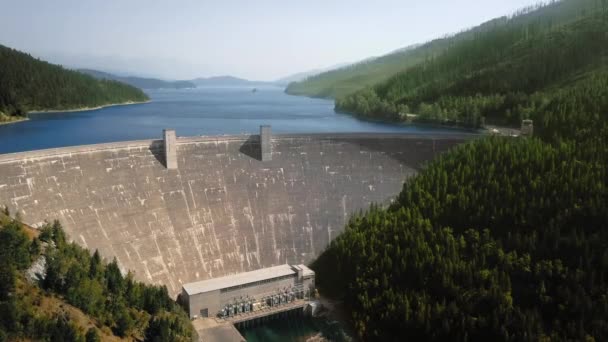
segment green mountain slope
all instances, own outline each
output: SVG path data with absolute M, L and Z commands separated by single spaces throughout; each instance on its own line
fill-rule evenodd
M 385 80 L 396 73 L 416 64 L 423 61 L 429 53 L 433 50 L 441 51 L 442 43 L 438 41 L 427 46 L 423 49 L 408 48 L 403 51 L 397 52 L 384 56 L 378 58 L 374 58 L 351 65 L 321 73 L 309 77 L 304 80 L 287 84 L 286 93 L 293 95 L 307 96 L 325 98 L 334 98 L 343 96 Z
M 120 76 L 100 71 L 89 69 L 78 69 L 79 72 L 92 76 L 97 79 L 113 80 L 133 86 L 142 89 L 173 89 L 196 88 L 195 84 L 189 81 L 167 81 L 159 79 L 130 76 Z
M 68 242 L 59 223 L 49 224 L 39 230 L 26 227 L 0 212 L 0 341 L 102 341 L 134 340 L 161 341 L 192 341 L 193 328 L 185 312 L 168 295 L 165 287 L 149 285 L 134 281 L 132 275 L 123 276 L 115 260 L 109 263 L 101 259 L 97 251 L 93 254 L 73 243 Z M 35 272 L 28 272 L 33 262 L 39 266 Z M 38 274 L 38 280 L 33 279 L 33 273 Z
M 394 204 L 388 209 L 373 207 L 368 213 L 352 219 L 345 230 L 314 263 L 318 285 L 325 293 L 342 299 L 352 314 L 352 319 L 361 338 L 372 341 L 426 340 L 431 341 L 458 340 L 496 341 L 545 340 L 575 340 L 600 341 L 608 339 L 608 254 L 605 247 L 608 243 L 608 125 L 597 118 L 608 113 L 608 78 L 603 78 L 601 87 L 592 83 L 582 83 L 571 89 L 559 90 L 568 96 L 559 96 L 543 109 L 540 120 L 549 122 L 538 139 L 487 137 L 456 148 L 431 163 L 414 178 L 408 181 Z
M 24 116 L 28 111 L 43 110 L 62 110 L 101 106 L 116 103 L 139 102 L 148 100 L 147 96 L 139 89 L 119 82 L 107 80 L 97 80 L 90 76 L 36 59 L 25 53 L 0 45 L 0 112 L 12 116 Z
M 342 235 L 335 239 L 314 263 L 318 285 L 326 294 L 344 300 L 359 335 L 364 341 L 417 341 L 472 340 L 476 341 L 567 340 L 603 341 L 608 339 L 608 162 L 608 1 L 596 1 L 589 12 L 589 2 L 566 0 L 525 15 L 537 24 L 520 26 L 508 24 L 478 35 L 475 39 L 456 44 L 442 54 L 376 85 L 338 101 L 338 107 L 355 110 L 365 117 L 399 120 L 401 114 L 416 110 L 424 120 L 443 122 L 447 120 L 476 125 L 483 120 L 516 125 L 522 117 L 534 118 L 535 139 L 487 137 L 462 145 L 431 162 L 415 177 L 407 181 L 391 208 L 372 207 L 369 212 L 352 219 Z M 573 14 L 556 25 L 546 14 Z
M 419 113 L 419 120 L 439 122 L 454 122 L 471 126 L 478 126 L 484 122 L 512 125 L 516 125 L 524 118 L 536 118 L 546 105 L 554 99 L 557 90 L 575 87 L 581 82 L 589 83 L 591 78 L 605 78 L 608 70 L 608 17 L 599 10 L 575 17 L 567 24 L 555 26 L 543 26 L 535 31 L 530 27 L 510 25 L 479 35 L 476 39 L 460 43 L 436 58 L 423 63 L 391 78 L 387 81 L 337 100 L 335 105 L 338 110 L 354 113 L 361 116 L 379 119 L 402 120 L 405 113 Z
M 318 285 L 325 293 L 341 297 L 350 311 L 358 333 L 365 341 L 421 341 L 470 340 L 475 341 L 572 340 L 603 341 L 608 339 L 608 228 L 608 129 L 603 134 L 553 145 L 534 139 L 488 137 L 459 147 L 435 160 L 405 185 L 396 202 L 388 209 L 373 208 L 366 214 L 352 219 L 345 230 L 314 263 Z
M 497 18 L 472 29 L 461 32 L 452 36 L 435 40 L 418 46 L 414 46 L 380 57 L 346 67 L 320 74 L 303 81 L 290 84 L 286 90 L 289 94 L 318 97 L 339 98 L 386 80 L 395 75 L 419 64 L 434 59 L 446 51 L 462 43 L 476 39 L 479 35 L 503 28 L 517 26 L 532 33 L 547 26 L 557 26 L 568 22 L 583 12 L 593 11 L 597 6 L 601 6 L 601 0 L 572 0 L 559 2 L 543 7 L 541 11 L 536 11 L 537 7 L 526 8 L 514 16 Z

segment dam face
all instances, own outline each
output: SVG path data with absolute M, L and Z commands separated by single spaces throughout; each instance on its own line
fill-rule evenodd
M 176 295 L 184 283 L 277 265 L 307 263 L 319 254 L 342 230 L 351 215 L 368 207 L 372 202 L 386 204 L 400 192 L 404 180 L 414 174 L 421 164 L 466 139 L 461 136 L 431 137 L 383 134 L 335 134 L 331 135 L 285 135 L 273 137 L 271 160 L 262 161 L 259 136 L 178 138 L 176 142 L 177 169 L 166 169 L 163 141 L 152 140 L 84 146 L 0 155 L 0 205 L 7 205 L 12 213 L 19 212 L 26 223 L 36 226 L 55 219 L 59 220 L 72 240 L 89 249 L 98 249 L 105 258 L 116 258 L 123 271 L 131 270 L 140 281 L 166 285 L 172 295 Z

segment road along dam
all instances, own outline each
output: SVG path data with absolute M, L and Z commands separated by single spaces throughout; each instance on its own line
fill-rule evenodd
M 123 271 L 131 270 L 140 281 L 166 285 L 173 296 L 177 295 L 185 283 L 278 265 L 307 263 L 320 253 L 342 230 L 349 217 L 373 203 L 386 204 L 400 192 L 403 182 L 420 168 L 422 163 L 472 136 L 468 135 L 326 134 L 270 136 L 270 127 L 262 127 L 260 135 L 176 138 L 174 131 L 166 130 L 162 140 L 135 141 L 72 147 L 0 155 L 0 205 L 7 205 L 12 213 L 19 212 L 24 222 L 36 226 L 58 218 L 72 240 L 91 250 L 98 249 L 105 258 L 116 258 Z

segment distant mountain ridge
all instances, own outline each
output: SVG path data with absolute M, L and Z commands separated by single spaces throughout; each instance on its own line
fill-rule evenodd
M 383 82 L 396 75 L 427 61 L 433 60 L 458 44 L 475 39 L 479 35 L 504 27 L 515 17 L 522 24 L 522 28 L 528 26 L 535 30 L 539 19 L 534 10 L 538 9 L 540 5 L 535 5 L 523 9 L 512 15 L 495 18 L 470 29 L 442 37 L 423 44 L 414 44 L 407 47 L 395 50 L 383 56 L 370 58 L 348 66 L 316 75 L 300 82 L 296 82 L 288 85 L 286 92 L 293 95 L 298 95 L 327 98 L 340 98 L 366 88 Z M 556 1 L 549 9 L 542 12 L 542 14 L 551 16 L 555 23 L 568 21 L 572 17 L 565 17 L 585 7 L 587 11 L 592 11 L 594 5 L 600 2 L 593 0 L 581 0 L 577 1 Z M 529 15 L 522 16 L 525 12 Z
M 547 131 L 547 127 L 563 120 L 566 116 L 551 107 L 566 108 L 563 102 L 573 101 L 571 95 L 586 90 L 590 99 L 595 93 L 602 94 L 608 68 L 608 6 L 600 7 L 595 0 L 561 0 L 520 12 L 515 16 L 498 18 L 486 24 L 484 30 L 474 29 L 476 33 L 462 33 L 469 38 L 451 42 L 445 52 L 396 74 L 387 80 L 336 100 L 336 110 L 376 120 L 407 121 L 414 114 L 415 120 L 463 125 L 471 127 L 481 127 L 488 123 L 497 125 L 520 126 L 522 119 L 534 119 L 535 132 Z M 600 121 L 605 119 L 604 112 L 599 109 L 601 101 L 596 101 L 594 112 L 598 114 L 593 120 Z M 584 120 L 580 114 L 575 120 Z M 563 130 L 568 125 L 564 122 Z
M 101 71 L 90 69 L 78 69 L 79 72 L 95 77 L 97 79 L 113 80 L 128 84 L 141 89 L 175 89 L 194 88 L 197 86 L 192 82 L 183 80 L 177 81 L 167 81 L 159 79 L 133 76 L 121 76 Z
M 323 72 L 323 70 L 319 69 L 314 69 L 314 70 L 296 73 L 279 79 L 274 82 L 277 84 L 286 86 L 293 82 L 299 82 L 304 80 L 308 78 L 309 77 L 319 74 Z
M 258 81 L 253 81 L 240 78 L 232 76 L 224 75 L 226 76 L 217 76 L 205 78 L 197 78 L 190 81 L 197 86 L 253 86 L 263 86 L 274 85 L 274 82 Z
M 280 85 L 286 86 L 294 82 L 300 82 L 305 80 L 316 75 L 326 72 L 342 68 L 351 65 L 351 63 L 341 63 L 328 67 L 324 68 L 320 68 L 307 71 L 301 72 L 286 76 L 274 81 L 275 84 Z
M 293 95 L 297 95 L 326 98 L 335 98 L 343 96 L 385 80 L 389 78 L 396 73 L 408 67 L 413 66 L 424 60 L 428 51 L 438 52 L 441 48 L 431 43 L 430 47 L 424 51 L 417 51 L 421 44 L 416 44 L 395 50 L 385 55 L 376 57 L 369 57 L 357 62 L 350 64 L 342 65 L 310 75 L 302 80 L 295 80 L 287 85 L 286 93 Z

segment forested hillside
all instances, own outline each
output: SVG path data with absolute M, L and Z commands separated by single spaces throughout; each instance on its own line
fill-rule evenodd
M 461 146 L 434 161 L 416 177 L 407 182 L 397 200 L 389 209 L 373 208 L 366 214 L 353 218 L 342 235 L 338 237 L 314 264 L 319 286 L 328 294 L 342 298 L 352 314 L 357 331 L 363 339 L 384 341 L 423 340 L 477 340 L 481 341 L 560 340 L 586 340 L 604 341 L 608 339 L 608 169 L 608 132 L 605 127 L 603 133 L 581 141 L 571 140 L 552 145 L 540 140 L 490 137 Z
M 510 19 L 491 30 L 477 34 L 475 38 L 457 43 L 435 58 L 431 58 L 406 71 L 394 76 L 387 81 L 337 100 L 336 108 L 341 111 L 350 112 L 364 117 L 397 121 L 406 119 L 406 113 L 418 114 L 417 120 L 445 123 L 452 123 L 474 127 L 489 123 L 505 125 L 518 125 L 522 118 L 537 119 L 547 106 L 581 87 L 590 88 L 605 86 L 608 72 L 608 5 L 605 1 L 565 0 L 554 3 L 530 13 Z M 556 20 L 566 14 L 570 14 L 567 19 Z M 524 26 L 522 18 L 529 18 Z
M 584 12 L 588 13 L 602 6 L 601 0 L 569 0 L 543 7 L 541 11 L 537 11 L 540 5 L 523 9 L 512 16 L 497 18 L 472 29 L 426 43 L 405 48 L 378 58 L 373 58 L 350 66 L 322 73 L 303 81 L 290 84 L 286 90 L 288 94 L 333 98 L 340 98 L 355 92 L 387 80 L 396 74 L 407 70 L 422 63 L 427 63 L 442 55 L 446 51 L 465 43 L 476 40 L 481 36 L 500 30 L 516 26 L 523 30 L 527 30 L 530 35 L 549 26 L 555 27 L 569 22 L 574 18 Z
M 469 66 L 466 58 L 454 63 L 471 72 L 469 79 L 454 78 L 465 95 L 469 88 L 482 94 L 470 99 L 470 106 L 483 97 L 483 89 L 493 89 L 518 105 L 517 96 L 532 100 L 524 117 L 534 117 L 537 139 L 485 138 L 459 147 L 429 164 L 419 175 L 407 182 L 396 202 L 389 209 L 375 208 L 351 221 L 344 234 L 337 238 L 315 263 L 319 285 L 328 293 L 342 297 L 351 310 L 358 333 L 366 340 L 524 340 L 607 340 L 608 333 L 608 198 L 608 78 L 597 52 L 606 49 L 601 43 L 606 34 L 604 19 L 587 15 L 551 33 L 551 40 L 531 40 L 520 45 L 518 63 L 506 63 L 490 68 Z M 437 87 L 430 81 L 430 86 L 412 94 L 421 98 L 434 94 L 443 99 L 463 99 L 456 86 Z M 406 73 L 377 88 L 387 94 L 398 93 L 401 82 L 416 82 L 416 78 Z M 545 92 L 528 96 L 538 85 L 553 83 Z M 426 69 L 410 73 L 424 78 L 433 62 Z M 451 102 L 445 109 L 458 109 L 458 101 Z M 565 73 L 570 75 L 565 79 L 558 79 Z
M 78 69 L 79 72 L 92 76 L 97 79 L 106 80 L 113 80 L 127 84 L 142 89 L 173 89 L 196 88 L 195 84 L 189 81 L 167 81 L 159 79 L 130 76 L 120 76 L 95 70 L 87 69 Z
M 523 40 L 516 31 L 506 29 L 479 40 L 477 50 L 472 42 L 458 54 L 448 51 L 444 56 L 414 68 L 369 91 L 380 99 L 395 99 L 396 106 L 434 106 L 434 113 L 470 113 L 476 108 L 490 120 L 514 124 L 524 116 L 535 119 L 535 139 L 485 137 L 458 147 L 430 163 L 415 177 L 406 182 L 401 193 L 390 208 L 375 207 L 351 220 L 343 234 L 333 241 L 314 263 L 318 284 L 325 294 L 341 298 L 350 311 L 357 331 L 362 339 L 377 341 L 434 340 L 518 341 L 523 340 L 571 340 L 608 341 L 608 152 L 608 71 L 606 67 L 606 19 L 608 4 L 605 0 L 603 10 L 581 13 L 568 23 L 538 35 L 534 34 Z M 500 41 L 516 41 L 503 46 Z
M 23 117 L 28 111 L 45 110 L 62 110 L 101 106 L 116 103 L 139 102 L 148 100 L 148 98 L 141 90 L 119 82 L 108 80 L 97 80 L 90 76 L 36 59 L 25 53 L 0 45 L 0 116 Z
M 0 341 L 28 340 L 45 341 L 98 341 L 105 340 L 192 341 L 193 329 L 186 314 L 168 295 L 165 287 L 153 286 L 134 281 L 131 274 L 123 276 L 115 260 L 109 263 L 102 260 L 96 250 L 93 254 L 73 243 L 68 243 L 59 222 L 40 228 L 40 234 L 27 230 L 18 222 L 0 213 Z M 44 267 L 37 267 L 40 280 L 32 280 L 33 272 L 27 271 L 33 263 L 43 265 L 46 260 L 46 272 Z

